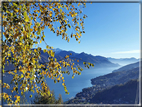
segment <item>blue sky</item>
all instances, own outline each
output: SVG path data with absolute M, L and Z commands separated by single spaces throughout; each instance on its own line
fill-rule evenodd
M 69 44 L 67 41 L 63 40 L 61 36 L 56 36 L 56 34 L 52 33 L 47 27 L 45 30 L 45 40 L 47 44 L 54 47 L 55 48 L 59 48 L 65 50 L 71 50 L 77 53 L 85 52 L 86 53 L 91 54 L 95 56 L 98 55 L 106 57 L 121 58 L 128 58 L 132 57 L 139 58 L 140 56 L 140 35 L 139 30 L 140 32 L 139 24 L 140 20 L 139 19 L 139 3 L 91 3 L 93 4 L 87 3 L 85 8 L 83 9 L 83 13 L 87 15 L 88 16 L 85 20 L 85 34 L 82 35 L 80 45 L 75 39 L 75 38 L 70 39 L 70 40 Z M 43 49 L 47 48 L 44 42 L 39 46 Z M 71 33 L 70 31 L 69 35 L 69 37 Z
M 59 48 L 65 50 L 71 50 L 78 53 L 84 52 L 90 54 L 94 55 L 99 55 L 107 57 L 122 58 L 128 58 L 132 57 L 139 58 L 140 54 L 139 51 L 140 47 L 140 43 L 139 22 L 139 3 L 91 3 L 93 4 L 87 3 L 86 8 L 83 9 L 83 13 L 87 15 L 88 16 L 85 20 L 85 32 L 86 32 L 81 38 L 81 43 L 76 42 L 74 38 L 70 40 L 70 42 L 69 43 L 61 38 L 61 36 L 57 36 L 49 31 L 48 29 L 45 30 L 46 40 L 47 44 L 54 47 L 55 48 Z M 42 48 L 46 48 L 44 43 L 40 45 Z

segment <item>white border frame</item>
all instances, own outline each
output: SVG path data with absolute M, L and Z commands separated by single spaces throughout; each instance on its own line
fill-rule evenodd
M 140 32 L 140 56 L 139 71 L 139 104 L 19 104 L 19 106 L 39 106 L 37 107 L 42 106 L 127 106 L 125 107 L 132 106 L 141 106 L 141 93 L 142 95 L 141 90 L 141 75 L 142 65 L 141 67 L 142 63 L 142 56 L 141 54 L 142 46 L 141 42 L 142 38 L 142 0 L 87 0 L 84 2 L 88 3 L 92 3 L 90 2 L 95 3 L 139 3 L 139 8 L 140 14 L 138 15 L 140 15 L 139 19 L 140 17 L 139 22 L 140 20 L 140 26 L 139 24 L 140 30 L 139 28 Z M 5 105 L 0 105 L 1 106 L 18 106 L 13 104 L 11 105 L 5 104 L 3 104 Z M 2 1 L 9 1 L 7 0 L 1 0 L 0 3 L 1 3 L 0 8 L 2 7 Z M 33 0 L 26 0 L 30 2 L 35 1 Z M 59 2 L 64 2 L 67 0 L 62 0 Z M 42 0 L 40 0 L 44 2 L 46 1 Z M 20 0 L 16 0 L 14 1 L 18 1 Z M 79 0 L 76 2 L 80 2 Z M 2 27 L 1 27 L 0 31 L 1 31 Z M 1 13 L 0 16 L 2 15 Z M 2 103 L 1 100 L 0 102 Z M 73 1 L 75 0 L 71 0 Z M 38 0 L 37 2 L 39 2 Z M 0 25 L 1 26 L 1 22 Z M 0 71 L 1 73 L 1 69 Z M 57 3 L 57 0 L 56 1 Z

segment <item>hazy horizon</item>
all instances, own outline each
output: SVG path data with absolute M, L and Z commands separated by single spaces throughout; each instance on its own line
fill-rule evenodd
M 132 56 L 130 57 L 113 57 L 109 56 L 97 55 L 93 55 L 93 54 L 82 51 L 82 52 L 76 52 L 72 50 L 67 50 L 59 48 L 55 48 L 55 49 L 59 49 L 65 51 L 72 51 L 79 54 L 83 52 L 86 53 L 86 54 L 90 54 L 94 56 L 102 56 L 108 58 L 113 58 L 117 59 L 126 58 L 133 58 L 140 59 L 140 57 L 138 58 Z

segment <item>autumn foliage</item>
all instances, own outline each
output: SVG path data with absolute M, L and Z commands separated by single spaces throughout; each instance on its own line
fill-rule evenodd
M 11 93 L 17 92 L 17 95 L 13 96 L 17 99 L 14 101 L 12 100 L 10 95 L 4 92 L 2 94 L 3 98 L 8 101 L 9 104 L 16 104 L 20 102 L 20 95 L 22 95 L 28 91 L 35 92 L 43 96 L 47 94 L 51 96 L 50 90 L 48 88 L 45 79 L 47 77 L 53 79 L 54 82 L 58 82 L 61 81 L 64 88 L 66 94 L 70 94 L 69 93 L 66 87 L 65 82 L 63 75 L 62 68 L 66 68 L 71 67 L 73 74 L 81 74 L 82 68 L 78 67 L 74 64 L 70 58 L 71 55 L 66 55 L 63 59 L 58 61 L 54 56 L 53 47 L 46 43 L 45 38 L 46 34 L 44 34 L 44 29 L 47 28 L 58 36 L 62 36 L 62 40 L 63 39 L 69 42 L 71 38 L 75 39 L 76 41 L 80 43 L 80 39 L 83 33 L 85 33 L 84 28 L 84 20 L 87 16 L 83 14 L 82 9 L 87 5 L 83 2 L 75 3 L 76 2 L 67 1 L 63 3 L 59 2 L 20 2 L 2 2 L 3 26 L 2 24 L 3 36 L 4 38 L 2 42 L 2 57 L 3 73 L 7 72 L 13 76 L 12 83 L 15 87 L 12 87 Z M 49 57 L 47 62 L 43 64 L 39 63 L 40 58 L 40 52 L 42 49 L 40 43 L 44 42 L 47 48 L 42 51 L 48 53 Z M 5 65 L 11 63 L 15 66 L 15 70 L 5 71 Z M 11 85 L 3 82 L 3 88 L 11 89 Z M 67 34 L 67 29 L 73 29 L 71 34 Z M 36 85 L 41 84 L 41 89 Z M 38 48 L 32 49 L 34 45 Z M 79 60 L 76 61 L 79 62 Z

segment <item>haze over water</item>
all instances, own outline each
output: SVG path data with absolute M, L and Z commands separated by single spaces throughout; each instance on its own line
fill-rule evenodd
M 81 74 L 82 75 L 75 75 L 74 79 L 72 79 L 72 71 L 70 71 L 70 75 L 66 74 L 63 74 L 65 81 L 65 83 L 67 87 L 67 89 L 69 93 L 69 95 L 65 94 L 64 87 L 62 86 L 62 82 L 56 83 L 55 85 L 54 80 L 51 80 L 53 79 L 47 77 L 46 81 L 51 91 L 54 90 L 55 96 L 57 99 L 60 93 L 62 96 L 63 101 L 66 101 L 72 98 L 74 98 L 77 93 L 81 92 L 83 88 L 91 87 L 92 86 L 91 81 L 91 79 L 95 78 L 99 76 L 103 76 L 103 75 L 111 73 L 112 71 L 117 69 L 121 67 L 122 66 L 114 67 L 108 67 L 98 68 L 94 66 L 95 67 L 88 68 L 90 69 L 86 68 L 82 68 L 84 69 Z M 9 83 L 12 78 L 12 76 L 7 75 L 6 78 L 3 78 L 3 82 Z M 30 103 L 31 98 L 28 97 L 31 94 L 35 95 L 35 92 L 34 94 L 31 92 L 26 92 L 25 95 L 27 96 L 26 98 Z M 6 90 L 4 89 L 3 91 L 5 90 L 6 92 L 8 91 L 9 95 L 11 92 L 12 91 Z M 32 100 L 34 98 L 33 96 Z
M 66 101 L 71 98 L 75 97 L 76 94 L 82 91 L 83 88 L 91 87 L 92 86 L 91 81 L 91 79 L 96 77 L 104 75 L 110 73 L 114 70 L 119 68 L 120 67 L 106 68 L 97 68 L 93 67 L 95 68 L 91 68 L 89 69 L 85 68 L 82 72 L 81 75 L 75 75 L 74 79 L 72 79 L 72 75 L 71 74 L 69 75 L 65 74 L 63 75 L 65 79 L 65 83 L 67 87 L 68 92 L 69 90 L 69 95 L 66 95 L 64 90 L 64 86 L 63 88 L 61 81 L 60 83 L 56 83 L 55 85 L 54 81 L 48 78 L 47 80 L 47 84 L 50 88 L 50 90 L 54 90 L 55 94 L 55 97 L 58 98 L 58 95 L 61 94 L 64 102 L 65 101 Z

